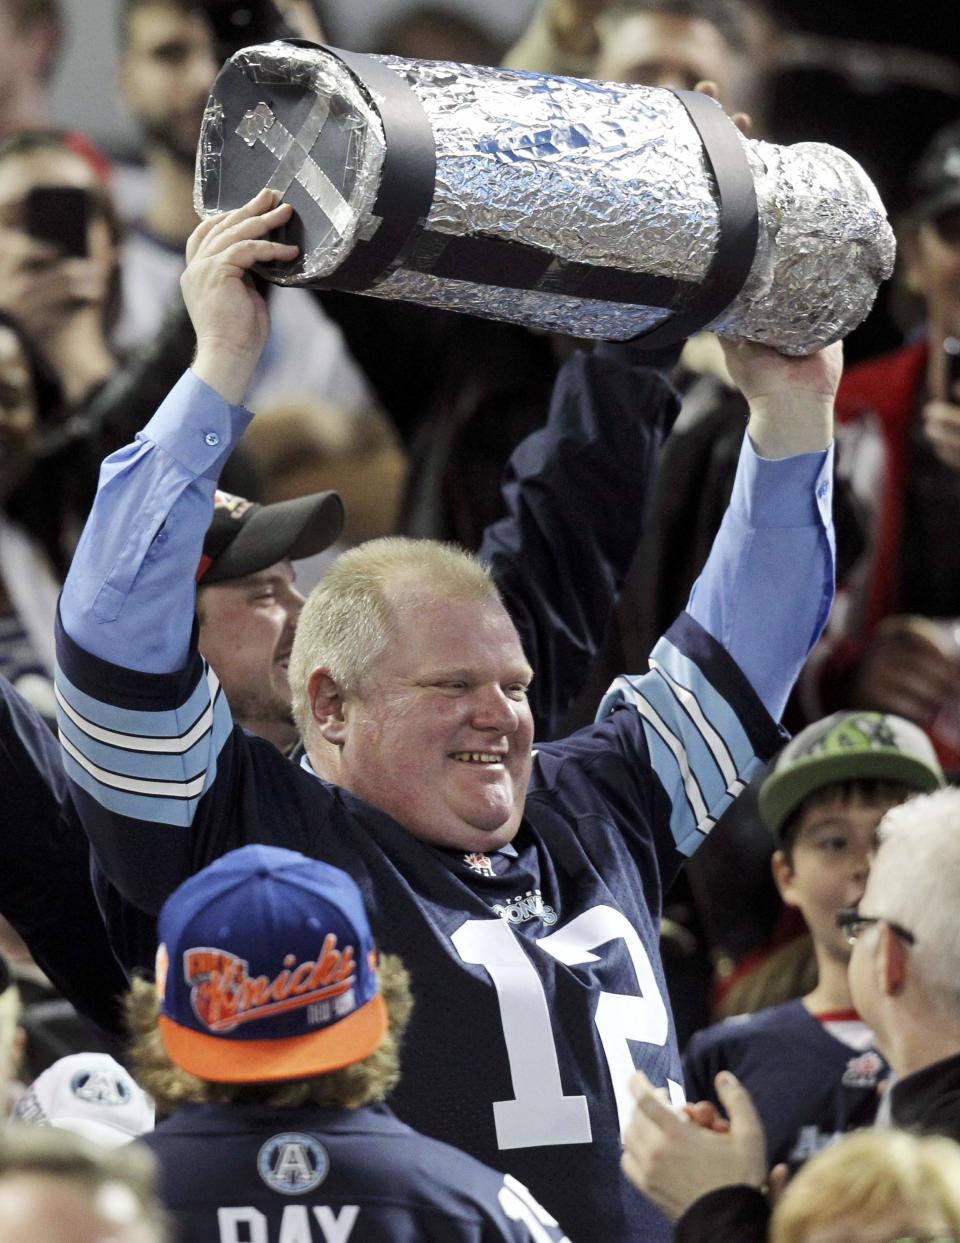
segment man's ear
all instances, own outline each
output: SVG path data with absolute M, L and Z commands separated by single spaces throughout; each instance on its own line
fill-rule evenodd
M 907 979 L 909 950 L 902 939 L 885 924 L 880 924 L 880 942 L 878 960 L 879 983 L 885 996 L 894 996 L 900 994 L 905 988 Z
M 785 852 L 781 850 L 776 850 L 771 858 L 771 871 L 774 882 L 784 903 L 790 906 L 796 906 L 796 902 L 792 895 L 792 885 L 794 874 L 793 869 Z
M 316 731 L 327 741 L 337 746 L 342 746 L 346 739 L 346 721 L 343 696 L 338 685 L 327 668 L 317 668 L 309 675 L 307 688 L 309 701 Z

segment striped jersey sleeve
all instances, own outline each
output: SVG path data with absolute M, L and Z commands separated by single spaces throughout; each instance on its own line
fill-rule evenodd
M 184 670 L 167 674 L 148 674 L 120 668 L 83 651 L 58 625 L 57 705 L 59 734 L 64 766 L 81 817 L 99 858 L 106 863 L 110 878 L 125 896 L 144 909 L 156 909 L 169 891 L 193 870 L 190 831 L 204 797 L 217 780 L 219 759 L 235 728 L 217 677 L 195 651 Z
M 57 684 L 58 728 L 66 769 L 74 781 L 110 810 L 138 819 L 189 827 L 200 798 L 216 776 L 216 755 L 232 725 L 214 672 L 204 663 L 202 677 L 185 703 L 177 709 L 147 711 L 114 707 L 80 691 L 60 670 Z
M 617 678 L 602 702 L 598 718 L 607 720 L 629 747 L 638 742 L 669 809 L 669 837 L 658 843 L 689 857 L 754 775 L 785 741 L 787 735 L 772 721 L 752 687 L 726 651 L 688 615 L 683 613 L 653 650 L 648 674 Z M 656 836 L 660 825 L 651 825 Z

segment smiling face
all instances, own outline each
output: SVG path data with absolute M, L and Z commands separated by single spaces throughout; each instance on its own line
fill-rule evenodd
M 200 588 L 197 611 L 200 618 L 199 648 L 218 676 L 235 718 L 246 728 L 285 749 L 297 739 L 291 715 L 291 699 L 287 672 L 291 646 L 304 597 L 296 590 L 293 566 L 289 560 L 280 561 L 256 574 Z
M 458 600 L 419 582 L 388 587 L 387 598 L 392 624 L 389 645 L 363 678 L 356 692 L 342 700 L 342 720 L 331 728 L 339 751 L 337 782 L 393 817 L 416 837 L 434 844 L 469 851 L 493 851 L 512 839 L 520 824 L 530 772 L 533 725 L 526 692 L 532 674 L 513 624 L 497 598 Z M 322 727 L 324 737 L 332 741 L 330 730 Z

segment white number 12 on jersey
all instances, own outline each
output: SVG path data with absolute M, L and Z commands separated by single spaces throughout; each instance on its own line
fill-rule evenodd
M 484 966 L 496 989 L 515 1098 L 492 1103 L 499 1149 L 591 1142 L 592 1133 L 586 1097 L 563 1095 L 557 1053 L 546 996 L 540 978 L 508 923 L 500 919 L 467 920 L 450 939 L 463 962 Z M 572 966 L 598 961 L 597 948 L 621 938 L 631 958 L 641 996 L 601 992 L 594 1017 L 611 1077 L 622 1132 L 629 1121 L 634 1103 L 627 1084 L 635 1066 L 626 1040 L 665 1045 L 669 1021 L 648 956 L 638 934 L 621 911 L 600 904 L 534 943 L 565 965 Z M 671 1097 L 683 1099 L 681 1088 L 670 1082 Z

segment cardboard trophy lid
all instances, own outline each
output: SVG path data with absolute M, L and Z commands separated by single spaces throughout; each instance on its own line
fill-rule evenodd
M 407 238 L 429 210 L 433 189 L 435 159 L 430 124 L 405 80 L 375 59 L 299 41 L 279 41 L 240 50 L 224 65 L 215 82 L 206 108 L 198 149 L 193 202 L 202 217 L 239 207 L 266 186 L 275 189 L 294 207 L 294 215 L 277 237 L 300 247 L 301 257 L 292 264 L 272 265 L 262 273 L 279 284 L 327 284 L 342 289 L 366 289 L 392 264 Z

